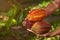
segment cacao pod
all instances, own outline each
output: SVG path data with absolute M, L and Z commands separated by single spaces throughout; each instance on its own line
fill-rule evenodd
M 27 19 L 25 19 L 22 24 L 23 24 L 23 27 L 24 25 L 27 29 L 31 29 L 31 28 L 34 23 L 30 21 Z
M 35 9 L 31 11 L 30 11 L 26 18 L 30 21 L 34 22 L 43 20 L 46 16 L 46 11 L 43 9 Z
M 49 23 L 42 21 L 41 22 L 37 22 L 33 24 L 31 30 L 36 33 L 38 34 L 42 34 L 46 33 L 51 29 L 51 25 Z

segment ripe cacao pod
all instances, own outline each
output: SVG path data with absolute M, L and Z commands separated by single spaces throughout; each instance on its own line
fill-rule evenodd
M 26 18 L 30 21 L 34 22 L 43 20 L 46 16 L 46 11 L 43 9 L 32 9 L 34 10 L 30 11 Z
M 46 33 L 51 29 L 51 25 L 49 23 L 42 21 L 41 22 L 37 22 L 33 24 L 31 30 L 36 33 L 38 34 L 42 34 Z
M 22 24 L 23 24 L 23 27 L 24 25 L 27 29 L 31 29 L 31 28 L 34 23 L 35 22 L 32 22 L 27 19 L 25 19 Z

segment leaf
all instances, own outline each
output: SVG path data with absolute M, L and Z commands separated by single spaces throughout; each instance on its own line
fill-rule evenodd
M 22 9 L 24 10 L 20 12 L 19 17 L 17 21 L 17 24 L 22 25 L 23 20 L 24 20 L 28 13 L 29 9 L 30 8 L 24 8 L 26 9 Z
M 20 23 L 22 23 L 23 19 L 23 13 L 21 11 L 18 21 Z
M 14 7 L 12 8 L 8 11 L 8 14 L 12 14 L 7 16 L 9 16 L 9 18 L 5 25 L 7 30 L 8 31 L 11 25 L 11 22 L 12 20 L 19 10 L 20 9 L 16 6 L 12 6 Z

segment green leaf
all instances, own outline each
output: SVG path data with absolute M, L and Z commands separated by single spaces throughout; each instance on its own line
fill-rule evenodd
M 17 24 L 22 25 L 23 20 L 24 20 L 27 15 L 29 11 L 29 8 L 25 8 L 24 10 L 23 8 L 23 12 L 22 10 L 18 16 L 19 16 L 19 17 L 17 21 Z
M 11 25 L 11 22 L 12 20 L 15 16 L 19 10 L 19 8 L 15 5 L 16 6 L 12 6 L 14 7 L 12 8 L 8 11 L 8 14 L 12 14 L 7 16 L 9 16 L 8 22 L 7 20 L 5 27 L 6 26 L 7 31 L 8 31 Z
M 23 19 L 23 13 L 20 13 L 19 20 L 18 18 L 19 23 L 22 23 Z

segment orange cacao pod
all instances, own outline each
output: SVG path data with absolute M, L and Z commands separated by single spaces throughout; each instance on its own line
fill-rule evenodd
M 46 11 L 43 9 L 35 9 L 31 11 L 30 11 L 26 18 L 30 21 L 34 22 L 43 20 L 46 16 Z
M 49 23 L 42 21 L 41 22 L 37 22 L 33 24 L 31 30 L 36 33 L 38 34 L 42 34 L 46 33 L 51 29 L 51 25 Z

